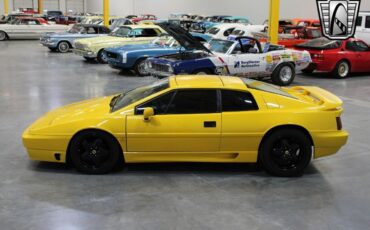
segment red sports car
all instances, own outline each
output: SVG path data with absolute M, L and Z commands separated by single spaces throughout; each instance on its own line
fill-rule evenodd
M 148 20 L 157 20 L 157 17 L 155 15 L 149 14 L 144 14 L 142 15 L 138 16 L 140 17 L 132 18 L 131 20 L 132 22 L 137 23 L 141 21 Z
M 344 78 L 350 75 L 350 73 L 361 72 L 370 72 L 370 48 L 364 41 L 352 38 L 343 41 L 337 40 L 332 40 L 322 37 L 323 38 L 314 39 L 302 44 L 296 45 L 295 48 L 299 50 L 307 50 L 311 54 L 312 62 L 303 72 L 310 73 L 314 71 L 327 72 L 331 73 L 338 78 Z

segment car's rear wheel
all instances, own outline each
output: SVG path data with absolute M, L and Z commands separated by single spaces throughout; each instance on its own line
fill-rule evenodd
M 344 60 L 343 60 L 339 62 L 338 62 L 334 70 L 333 75 L 337 78 L 345 78 L 349 76 L 350 72 L 350 65 L 348 61 Z
M 106 64 L 108 62 L 108 58 L 105 52 L 104 53 L 104 49 L 103 49 L 99 51 L 97 57 L 98 62 L 102 64 Z
M 286 86 L 290 85 L 293 81 L 295 77 L 295 69 L 293 65 L 293 64 L 288 63 L 284 63 L 284 64 L 279 65 L 274 71 L 272 75 L 272 80 L 274 84 L 281 86 Z
M 121 149 L 116 139 L 110 135 L 104 132 L 96 130 L 88 130 L 80 133 L 71 140 L 69 151 L 69 156 L 72 163 L 78 171 L 83 173 L 90 174 L 103 174 L 107 173 L 111 171 L 120 163 L 122 163 L 122 154 Z
M 58 44 L 58 48 L 57 48 L 60 53 L 65 53 L 69 52 L 70 48 L 70 46 L 68 42 L 63 41 Z
M 286 177 L 301 176 L 311 160 L 312 154 L 312 145 L 308 136 L 303 132 L 297 129 L 291 128 L 283 128 L 275 131 L 267 136 L 261 144 L 259 152 L 259 161 L 268 173 L 278 176 Z
M 135 64 L 134 69 L 136 74 L 140 76 L 148 76 L 149 74 L 149 73 L 146 68 L 145 65 L 145 63 L 146 59 L 142 59 L 138 60 Z
M 8 38 L 6 33 L 4 31 L 0 31 L 0 41 L 4 41 L 8 39 L 6 38 Z

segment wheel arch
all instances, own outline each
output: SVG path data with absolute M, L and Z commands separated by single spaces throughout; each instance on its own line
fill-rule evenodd
M 117 139 L 113 134 L 106 130 L 97 128 L 87 128 L 85 129 L 80 130 L 73 135 L 70 139 L 68 143 L 66 154 L 66 164 L 70 164 L 71 160 L 70 159 L 70 147 L 72 140 L 82 133 L 84 132 L 93 131 L 97 131 L 105 134 L 110 136 L 111 137 L 115 140 L 117 145 L 118 145 L 121 152 L 121 155 L 124 162 L 124 156 L 123 154 L 124 152 L 121 145 Z
M 71 43 L 69 42 L 71 41 L 66 40 L 62 40 L 58 42 L 58 47 L 60 43 L 65 42 L 68 44 L 70 49 L 72 49 L 73 48 Z
M 349 65 L 349 70 L 351 74 L 352 70 L 352 64 L 350 60 L 348 58 L 344 57 L 340 59 L 335 63 L 333 70 L 332 68 L 332 71 L 335 71 L 338 64 L 339 63 L 343 61 L 346 61 Z
M 258 151 L 258 156 L 260 151 L 260 150 L 263 143 L 269 135 L 273 134 L 272 133 L 277 131 L 281 129 L 294 129 L 298 130 L 302 132 L 308 137 L 310 141 L 312 146 L 314 146 L 314 142 L 312 137 L 308 130 L 302 126 L 295 124 L 289 124 L 287 125 L 279 125 L 271 128 L 264 134 L 262 139 L 261 140 L 259 144 Z
M 0 30 L 0 32 L 4 32 L 6 37 L 5 41 L 6 40 L 9 40 L 10 39 L 8 33 L 6 31 L 2 30 Z

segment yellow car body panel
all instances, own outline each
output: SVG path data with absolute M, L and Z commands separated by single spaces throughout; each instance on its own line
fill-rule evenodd
M 234 77 L 208 76 L 175 76 L 169 78 L 169 88 L 144 98 L 111 113 L 109 104 L 113 96 L 92 99 L 68 105 L 52 111 L 43 116 L 23 132 L 23 142 L 31 159 L 40 161 L 61 162 L 66 162 L 69 142 L 78 132 L 88 129 L 97 129 L 107 132 L 116 138 L 120 145 L 124 156 L 125 162 L 129 163 L 138 162 L 256 162 L 260 145 L 265 135 L 275 128 L 288 125 L 297 127 L 305 131 L 311 137 L 314 148 L 314 159 L 336 153 L 347 141 L 348 133 L 338 127 L 336 118 L 340 116 L 343 111 L 342 102 L 338 97 L 322 89 L 315 87 L 302 87 L 282 88 L 294 97 L 287 97 L 247 87 L 240 78 Z M 205 88 L 237 90 L 251 93 L 258 105 L 258 110 L 237 112 L 223 112 L 208 114 L 177 114 L 155 115 L 151 117 L 150 121 L 145 121 L 142 115 L 134 115 L 135 107 L 158 96 L 177 89 L 203 89 Z M 216 121 L 218 125 L 213 129 L 204 129 L 203 121 Z
M 149 43 L 157 37 L 122 37 L 112 36 L 108 35 L 110 36 L 105 36 L 89 38 L 80 39 L 76 40 L 74 52 L 81 55 L 90 52 L 90 54 L 85 56 L 96 56 L 100 50 L 112 47 L 125 45 L 130 44 L 142 44 Z M 166 32 L 160 27 L 155 25 L 126 25 L 122 27 L 128 27 L 132 29 L 141 29 L 148 28 L 156 30 L 159 35 Z

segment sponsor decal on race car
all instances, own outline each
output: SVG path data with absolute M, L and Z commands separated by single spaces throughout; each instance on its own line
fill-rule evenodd
M 249 60 L 251 61 L 235 61 L 234 66 L 234 68 L 246 68 L 259 67 L 260 65 L 260 61 L 255 61 Z

